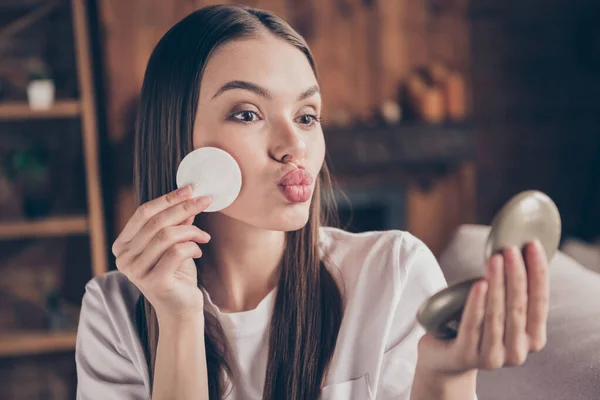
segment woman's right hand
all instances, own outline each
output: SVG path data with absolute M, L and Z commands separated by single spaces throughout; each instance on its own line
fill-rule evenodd
M 203 295 L 198 287 L 196 266 L 193 259 L 201 257 L 202 251 L 197 243 L 207 243 L 211 237 L 193 224 L 194 217 L 209 206 L 211 200 L 207 197 L 190 198 L 193 190 L 189 185 L 141 205 L 137 209 L 113 244 L 112 250 L 116 258 L 117 267 L 143 294 L 153 306 L 159 319 L 163 318 L 176 319 L 203 314 Z

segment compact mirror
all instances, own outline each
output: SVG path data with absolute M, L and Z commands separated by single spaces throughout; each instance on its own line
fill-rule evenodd
M 537 238 L 541 243 L 545 250 L 547 258 L 551 260 L 558 247 L 561 234 L 561 220 L 559 212 L 554 202 L 545 194 L 539 191 L 529 190 L 515 196 L 497 213 L 492 222 L 491 229 L 485 244 L 484 258 L 486 263 L 492 255 L 509 246 L 515 246 L 522 248 L 529 242 Z M 431 296 L 418 310 L 417 319 L 427 332 L 431 333 L 440 338 L 449 339 L 456 337 L 463 310 L 470 290 L 473 284 L 480 280 L 484 275 L 466 280 L 452 285 Z

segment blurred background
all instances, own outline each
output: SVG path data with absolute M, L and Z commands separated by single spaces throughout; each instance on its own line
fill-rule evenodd
M 470 223 L 489 224 L 494 214 L 511 197 L 524 189 L 539 189 L 554 199 L 563 217 L 562 247 L 588 267 L 600 269 L 600 6 L 596 0 L 251 0 L 234 2 L 272 11 L 286 19 L 308 42 L 317 60 L 324 99 L 325 134 L 344 226 L 353 231 L 392 229 L 410 230 L 439 255 L 458 226 Z M 195 0 L 0 0 L 0 399 L 74 399 L 75 381 L 74 349 L 78 310 L 86 281 L 115 267 L 109 248 L 135 208 L 132 186 L 132 145 L 135 110 L 147 59 L 157 41 L 173 24 L 197 8 L 216 2 Z

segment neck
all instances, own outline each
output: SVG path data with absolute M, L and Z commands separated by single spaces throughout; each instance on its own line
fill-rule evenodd
M 277 284 L 279 276 L 279 267 L 285 246 L 285 232 L 277 231 L 263 230 L 228 217 L 220 213 L 202 214 L 200 227 L 210 234 L 212 238 L 208 246 L 204 246 L 203 253 L 201 275 L 204 287 L 209 293 L 214 304 L 218 306 L 221 311 L 229 313 L 247 311 L 255 308 L 265 296 L 271 292 Z

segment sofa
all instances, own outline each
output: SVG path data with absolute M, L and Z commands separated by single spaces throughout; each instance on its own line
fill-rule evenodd
M 550 262 L 550 300 L 547 345 L 541 352 L 530 354 L 526 362 L 521 366 L 501 369 L 493 371 L 479 371 L 477 386 L 477 395 L 480 400 L 600 400 L 600 274 L 585 268 L 559 250 Z M 448 245 L 439 257 L 440 265 L 449 284 L 484 274 L 484 245 L 490 228 L 482 225 L 463 225 L 457 229 Z

